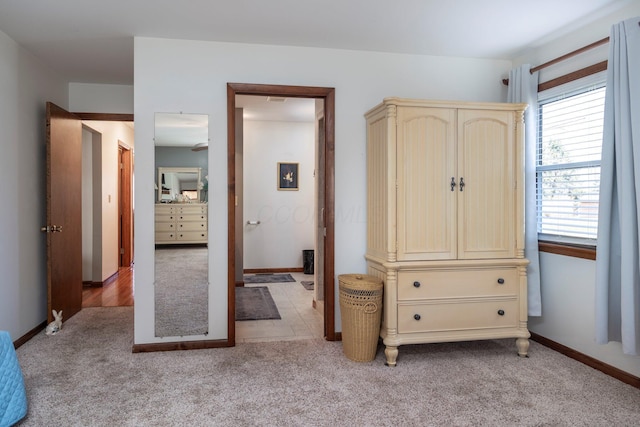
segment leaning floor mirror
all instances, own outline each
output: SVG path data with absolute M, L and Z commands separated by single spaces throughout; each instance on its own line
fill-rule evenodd
M 155 315 L 155 337 L 195 336 L 208 334 L 208 208 L 207 204 L 208 176 L 208 116 L 196 114 L 155 113 L 155 169 L 156 173 L 155 220 L 155 287 L 154 291 Z

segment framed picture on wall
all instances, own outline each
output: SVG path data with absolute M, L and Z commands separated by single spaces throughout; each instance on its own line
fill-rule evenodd
M 299 163 L 290 163 L 278 162 L 277 168 L 278 176 L 278 191 L 295 191 L 299 190 L 299 182 L 298 178 L 299 174 L 298 169 Z

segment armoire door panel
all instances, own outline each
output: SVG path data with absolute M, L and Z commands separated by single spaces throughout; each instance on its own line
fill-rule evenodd
M 397 123 L 398 163 L 397 169 L 398 185 L 398 260 L 443 259 L 455 258 L 456 250 L 456 224 L 455 191 L 451 191 L 450 182 L 451 178 L 456 176 L 455 110 L 405 107 L 398 109 Z
M 515 256 L 515 239 L 513 223 L 515 214 L 515 193 L 516 177 L 515 173 L 514 116 L 512 112 L 504 111 L 486 111 L 458 110 L 458 136 L 459 140 L 458 169 L 465 184 L 458 192 L 458 221 L 459 227 L 458 258 L 465 259 L 509 258 Z

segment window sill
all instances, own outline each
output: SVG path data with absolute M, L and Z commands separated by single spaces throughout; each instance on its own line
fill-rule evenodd
M 596 260 L 596 248 L 592 246 L 577 245 L 539 240 L 539 251 L 573 257 L 592 260 Z

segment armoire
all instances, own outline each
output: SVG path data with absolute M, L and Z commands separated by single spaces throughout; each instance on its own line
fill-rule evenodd
M 527 356 L 530 334 L 527 328 L 527 261 L 524 256 L 524 104 L 430 101 L 386 97 L 381 103 L 366 113 L 367 129 L 367 272 L 384 282 L 383 312 L 380 336 L 385 346 L 386 364 L 396 366 L 400 345 L 473 340 L 515 338 L 515 348 L 520 356 Z

